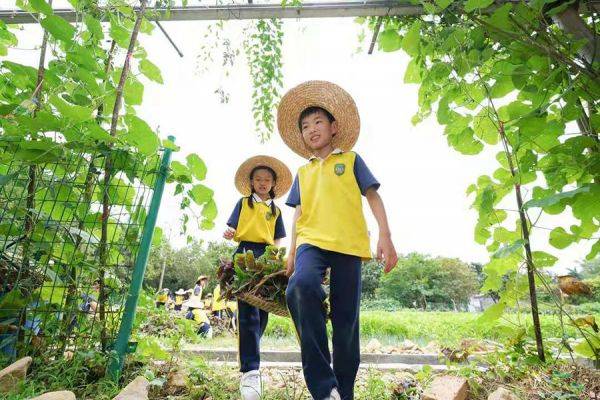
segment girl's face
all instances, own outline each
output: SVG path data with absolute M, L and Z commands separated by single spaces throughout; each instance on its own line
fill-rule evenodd
M 259 196 L 268 196 L 275 183 L 271 172 L 265 169 L 259 169 L 254 172 L 251 181 L 251 183 L 254 190 Z

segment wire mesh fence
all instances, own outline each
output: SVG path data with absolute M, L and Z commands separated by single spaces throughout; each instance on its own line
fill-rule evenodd
M 117 333 L 152 193 L 160 166 L 160 155 L 145 157 L 107 147 L 75 148 L 49 141 L 12 141 L 0 136 L 0 367 L 18 356 L 45 353 L 61 355 L 78 350 L 109 350 Z

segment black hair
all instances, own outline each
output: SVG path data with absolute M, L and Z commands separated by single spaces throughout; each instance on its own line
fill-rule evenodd
M 265 170 L 269 172 L 272 176 L 275 185 L 277 179 L 277 175 L 275 171 L 271 168 L 267 166 L 257 166 L 252 169 L 249 176 L 250 181 L 251 193 L 248 199 L 248 206 L 253 209 L 254 203 L 253 195 L 255 192 L 254 188 L 252 184 L 252 180 L 256 171 L 261 170 Z M 275 217 L 277 208 L 273 200 L 271 203 L 271 210 L 273 217 Z M 275 198 L 274 184 L 269 192 L 269 195 L 271 199 Z
M 321 107 L 316 106 L 312 106 L 303 110 L 298 119 L 298 122 L 299 130 L 302 131 L 302 121 L 307 117 L 316 113 L 321 112 L 326 116 L 330 123 L 334 122 L 335 121 L 335 117 L 327 110 Z

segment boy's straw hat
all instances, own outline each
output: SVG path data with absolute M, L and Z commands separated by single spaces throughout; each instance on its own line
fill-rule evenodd
M 251 172 L 254 168 L 263 166 L 268 167 L 274 170 L 277 176 L 277 180 L 274 187 L 275 198 L 278 198 L 284 195 L 289 189 L 292 183 L 292 175 L 288 167 L 281 161 L 274 157 L 263 155 L 259 155 L 250 158 L 243 162 L 238 169 L 235 176 L 235 186 L 242 195 L 249 196 L 252 192 L 251 188 L 250 175 Z
M 197 279 L 196 282 L 204 280 L 208 280 L 208 277 L 204 275 L 200 275 Z
M 358 139 L 360 128 L 360 119 L 356 104 L 349 93 L 336 84 L 325 81 L 307 81 L 289 90 L 283 97 L 278 107 L 277 120 L 279 132 L 285 142 L 294 152 L 307 159 L 312 156 L 310 149 L 306 146 L 298 125 L 298 120 L 302 112 L 309 107 L 320 107 L 330 112 L 338 123 L 338 132 L 334 137 L 332 143 L 333 148 L 339 148 L 344 151 L 350 151 Z
M 180 288 L 180 289 L 175 292 L 176 295 L 182 295 L 186 293 L 186 291 L 185 290 Z
M 192 308 L 204 308 L 204 304 L 201 299 L 200 299 L 196 296 L 187 301 L 182 304 L 183 307 Z

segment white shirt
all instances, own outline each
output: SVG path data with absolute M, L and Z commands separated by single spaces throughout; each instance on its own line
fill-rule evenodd
M 329 155 L 334 154 L 340 154 L 344 152 L 339 148 L 334 149 L 326 158 L 330 156 Z M 325 159 L 321 159 L 321 158 L 314 155 L 312 155 L 309 159 L 309 161 L 313 161 L 311 160 L 318 158 L 322 161 Z
M 265 201 L 263 201 L 257 193 L 253 193 L 253 201 L 258 203 L 263 202 L 268 206 L 270 206 L 272 202 L 272 199 L 269 199 Z

